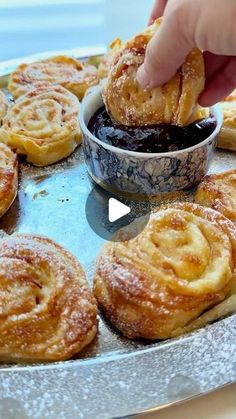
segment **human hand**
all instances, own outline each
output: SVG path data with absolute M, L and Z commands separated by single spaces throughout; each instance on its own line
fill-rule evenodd
M 156 18 L 164 14 L 163 22 L 158 32 L 149 43 L 146 52 L 144 64 L 140 68 L 137 75 L 138 81 L 143 87 L 150 88 L 166 83 L 175 74 L 177 70 L 183 63 L 188 53 L 195 47 L 204 51 L 206 81 L 205 88 L 199 99 L 199 103 L 203 106 L 209 106 L 220 100 L 231 92 L 236 86 L 236 1 L 234 0 L 195 0 L 156 0 L 149 20 L 149 24 L 153 22 Z

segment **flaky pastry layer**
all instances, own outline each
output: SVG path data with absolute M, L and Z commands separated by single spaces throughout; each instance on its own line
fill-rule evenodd
M 123 41 L 119 38 L 117 38 L 113 40 L 109 46 L 107 54 L 106 54 L 102 57 L 98 67 L 98 75 L 99 79 L 102 79 L 107 77 L 110 69 L 110 67 L 115 56 L 121 49 L 123 45 Z
M 4 144 L 0 143 L 0 218 L 4 215 L 14 201 L 17 194 L 18 182 L 18 165 L 17 158 L 16 154 L 12 152 L 10 148 Z
M 136 226 L 132 226 L 119 232 L 115 242 L 110 242 L 104 246 L 98 259 L 94 282 L 94 292 L 100 307 L 113 324 L 128 338 L 164 339 L 179 335 L 200 326 L 217 317 L 217 312 L 211 312 L 219 303 L 226 300 L 233 293 L 235 286 L 236 248 L 236 227 L 222 215 L 214 210 L 189 203 L 182 203 L 161 209 L 152 215 L 148 224 L 142 232 L 134 238 L 129 239 L 130 231 Z M 221 314 L 225 307 L 221 307 Z M 121 237 L 123 241 L 117 242 Z
M 236 169 L 225 171 L 225 172 L 209 175 L 205 177 L 199 186 L 195 194 L 195 202 L 201 205 L 205 206 L 210 207 L 222 213 L 226 217 L 236 223 Z
M 5 116 L 7 111 L 8 105 L 6 98 L 3 92 L 3 91 L 0 90 L 0 127 L 2 122 L 2 121 L 4 117 Z
M 3 125 L 0 131 L 0 141 L 6 143 L 18 153 L 26 156 L 28 161 L 37 166 L 45 166 L 56 162 L 70 155 L 81 142 L 81 133 L 78 122 L 79 106 L 79 102 L 76 96 L 61 86 L 47 84 L 38 86 L 21 97 L 9 108 L 6 116 L 3 121 Z
M 223 124 L 220 132 L 218 137 L 217 146 L 220 148 L 236 151 L 236 90 L 234 93 L 225 99 L 225 101 L 221 102 L 222 112 L 223 110 Z
M 69 253 L 51 240 L 40 236 L 28 235 L 15 235 L 0 239 L 0 301 L 1 305 L 0 338 L 0 358 L 7 361 L 40 360 L 54 361 L 67 359 L 80 351 L 92 341 L 97 332 L 97 309 L 95 300 L 88 286 L 85 275 L 78 261 Z

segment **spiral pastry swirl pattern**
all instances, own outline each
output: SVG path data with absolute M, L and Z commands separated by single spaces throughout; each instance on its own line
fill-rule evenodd
M 85 275 L 78 261 L 69 253 L 49 239 L 43 237 L 30 235 L 16 235 L 0 239 L 0 319 L 0 358 L 8 361 L 23 360 L 47 360 L 51 361 L 67 359 L 80 351 L 91 342 L 97 332 L 97 309 L 95 300 L 88 286 Z
M 1 124 L 1 123 L 7 111 L 8 106 L 6 98 L 3 92 L 0 89 L 0 126 Z
M 26 155 L 28 161 L 38 166 L 45 166 L 54 163 L 71 154 L 81 141 L 81 134 L 78 121 L 79 107 L 79 102 L 76 96 L 71 93 L 61 86 L 46 85 L 42 85 L 35 88 L 17 100 L 14 105 L 10 107 L 4 120 L 3 125 L 0 131 L 0 140 L 6 143 L 20 154 Z
M 222 215 L 214 210 L 189 203 L 183 203 L 164 208 L 152 215 L 148 224 L 141 234 L 129 240 L 129 229 L 121 230 L 117 236 L 125 241 L 107 243 L 104 247 L 98 260 L 94 283 L 94 291 L 100 307 L 116 327 L 128 338 L 166 339 L 202 325 L 220 315 L 216 312 L 211 313 L 219 303 L 231 296 L 235 288 L 236 244 L 236 229 L 233 223 Z M 201 314 L 208 310 L 209 316 Z
M 88 88 L 98 83 L 98 76 L 96 67 L 92 66 L 85 66 L 79 61 L 71 57 L 61 56 L 61 55 L 46 60 L 27 64 L 22 64 L 11 74 L 8 88 L 15 99 L 26 93 L 39 83 L 49 83 L 63 86 L 77 96 L 80 101 Z
M 17 158 L 16 154 L 12 152 L 10 148 L 4 144 L 0 144 L 0 217 L 4 215 L 15 199 L 17 194 L 18 180 L 18 165 Z
M 217 146 L 221 148 L 236 151 L 236 88 L 232 93 L 221 102 L 221 105 L 223 113 L 223 123 L 217 142 Z
M 216 174 L 209 175 L 205 177 L 199 186 L 195 194 L 195 201 L 201 205 L 205 206 L 210 207 L 220 212 L 235 223 L 236 223 L 236 169 Z
M 125 125 L 147 125 L 163 123 L 169 123 L 182 126 L 187 124 L 198 118 L 197 103 L 199 95 L 203 89 L 205 80 L 204 69 L 204 63 L 202 54 L 198 49 L 194 49 L 187 57 L 181 68 L 171 80 L 163 86 L 152 89 L 143 89 L 138 83 L 136 76 L 138 69 L 144 61 L 145 51 L 148 43 L 160 26 L 161 19 L 158 19 L 142 33 L 136 36 L 131 40 L 127 42 L 121 50 L 115 57 L 111 66 L 107 81 L 104 87 L 103 96 L 107 111 L 112 118 L 118 123 Z

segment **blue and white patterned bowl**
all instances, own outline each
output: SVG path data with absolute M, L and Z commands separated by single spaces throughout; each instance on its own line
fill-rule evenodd
M 148 196 L 155 196 L 161 194 L 190 189 L 199 183 L 208 171 L 209 165 L 215 148 L 217 137 L 222 124 L 222 112 L 219 105 L 211 107 L 210 112 L 216 119 L 217 123 L 214 132 L 206 139 L 200 143 L 192 147 L 178 151 L 162 153 L 144 153 L 124 150 L 105 143 L 101 141 L 97 138 L 88 130 L 87 125 L 90 119 L 94 114 L 103 104 L 100 87 L 97 87 L 92 89 L 84 99 L 80 111 L 80 124 L 83 136 L 83 147 L 85 158 L 89 173 L 94 180 L 106 189 L 119 192 L 138 194 L 143 195 L 144 191 Z

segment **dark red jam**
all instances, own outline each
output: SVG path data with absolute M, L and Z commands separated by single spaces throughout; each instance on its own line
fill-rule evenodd
M 154 153 L 158 153 L 176 151 L 191 147 L 202 142 L 203 141 L 212 134 L 216 126 L 216 122 L 215 118 L 211 117 L 197 121 L 185 127 L 180 127 L 172 125 L 164 124 L 137 127 L 120 125 L 113 122 L 107 113 L 104 106 L 103 106 L 92 116 L 88 124 L 88 128 L 92 134 L 103 142 L 126 150 L 139 152 Z

